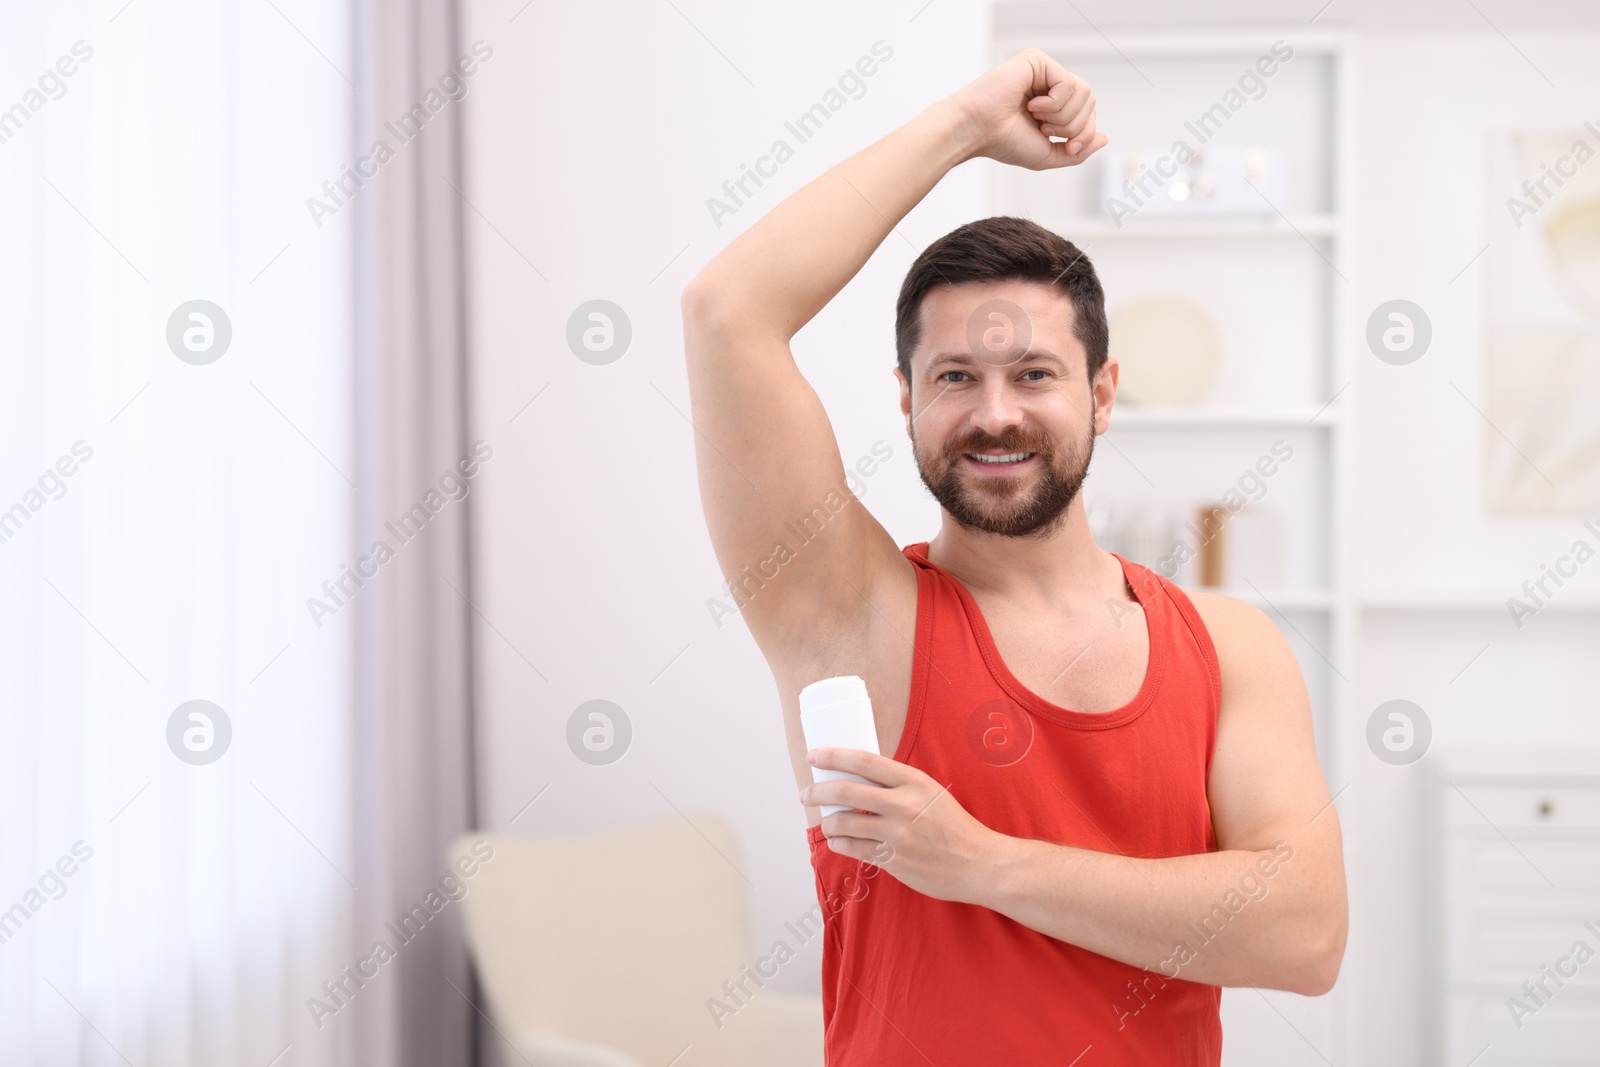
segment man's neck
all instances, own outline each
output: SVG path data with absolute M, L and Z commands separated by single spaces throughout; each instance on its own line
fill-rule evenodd
M 927 559 L 960 579 L 969 589 L 991 593 L 1001 598 L 1067 609 L 1086 600 L 1100 600 L 1108 588 L 1122 589 L 1124 583 L 1120 563 L 1094 543 L 1079 495 L 1059 519 L 1056 526 L 1044 537 L 1010 537 L 965 528 L 942 510 L 941 530 L 928 544 Z

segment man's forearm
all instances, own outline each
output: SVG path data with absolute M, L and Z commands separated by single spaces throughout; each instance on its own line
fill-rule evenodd
M 957 108 L 947 99 L 935 103 L 907 123 L 797 190 L 714 257 L 694 282 L 702 298 L 716 302 L 721 322 L 770 331 L 787 340 L 841 291 L 904 216 L 954 167 L 974 155 L 977 149 Z
M 1217 985 L 1255 985 L 1320 996 L 1334 982 L 1344 938 L 1338 904 L 1320 876 L 1320 847 L 1295 848 L 1287 842 L 1263 851 L 1233 850 L 1156 859 L 1136 858 L 999 835 L 992 858 L 971 900 L 1045 934 L 1164 976 Z

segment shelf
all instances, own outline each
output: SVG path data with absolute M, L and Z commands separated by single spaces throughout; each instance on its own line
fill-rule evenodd
M 1208 586 L 1176 581 L 1177 585 L 1183 590 L 1218 594 L 1249 603 L 1268 611 L 1275 609 L 1287 612 L 1330 611 L 1335 607 L 1337 599 L 1333 590 L 1314 588 L 1268 588 L 1258 592 L 1247 585 L 1233 586 Z
M 1154 28 L 1123 23 L 1117 26 L 1115 42 L 1084 26 L 1082 13 L 1071 5 L 1046 5 L 1028 1 L 1004 0 L 993 7 L 993 29 L 996 48 L 1006 55 L 1024 47 L 1035 46 L 1055 57 L 1129 60 L 1130 55 L 1155 59 L 1224 59 L 1236 56 L 1253 59 L 1277 36 L 1291 40 L 1297 54 L 1334 56 L 1351 41 L 1351 33 L 1339 28 L 1292 26 L 1292 34 L 1276 24 L 1220 28 L 1198 21 L 1175 32 L 1167 21 Z
M 1327 215 L 1304 216 L 1274 217 L 1254 221 L 1242 219 L 1131 219 L 1120 225 L 1099 216 L 1053 216 L 1039 221 L 1076 243 L 1105 240 L 1251 239 L 1292 240 L 1339 236 L 1339 220 Z
M 1224 587 L 1194 586 L 1199 591 L 1215 593 L 1250 603 L 1269 611 L 1274 609 L 1286 612 L 1293 611 L 1330 611 L 1334 607 L 1335 597 L 1332 590 L 1320 589 L 1267 589 L 1259 593 L 1247 586 L 1239 587 Z
M 1372 613 L 1503 613 L 1510 617 L 1505 597 L 1486 593 L 1420 593 L 1412 595 L 1357 596 L 1357 606 L 1362 611 Z M 1576 614 L 1600 613 L 1600 602 L 1592 598 L 1558 598 L 1547 601 L 1536 613 Z M 1527 602 L 1520 590 L 1515 590 L 1511 594 Z
M 1263 428 L 1310 429 L 1330 427 L 1339 422 L 1339 408 L 1335 405 L 1291 405 L 1257 408 L 1156 407 L 1142 407 L 1119 404 L 1112 409 L 1109 430 L 1113 431 L 1120 427 L 1156 429 L 1246 429 Z

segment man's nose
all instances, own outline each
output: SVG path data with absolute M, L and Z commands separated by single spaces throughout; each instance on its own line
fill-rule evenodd
M 1020 425 L 1023 415 L 1022 405 L 1012 389 L 1007 378 L 1001 375 L 992 375 L 982 383 L 971 420 L 975 426 L 994 437 L 999 437 L 1007 427 Z

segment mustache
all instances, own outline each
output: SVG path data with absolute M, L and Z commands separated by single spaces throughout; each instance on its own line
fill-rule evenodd
M 997 437 L 983 432 L 970 435 L 950 445 L 946 450 L 948 456 L 952 458 L 968 453 L 993 451 L 998 450 L 1006 452 L 1032 452 L 1047 456 L 1052 452 L 1049 441 L 1033 437 L 1019 430 L 1009 430 Z

